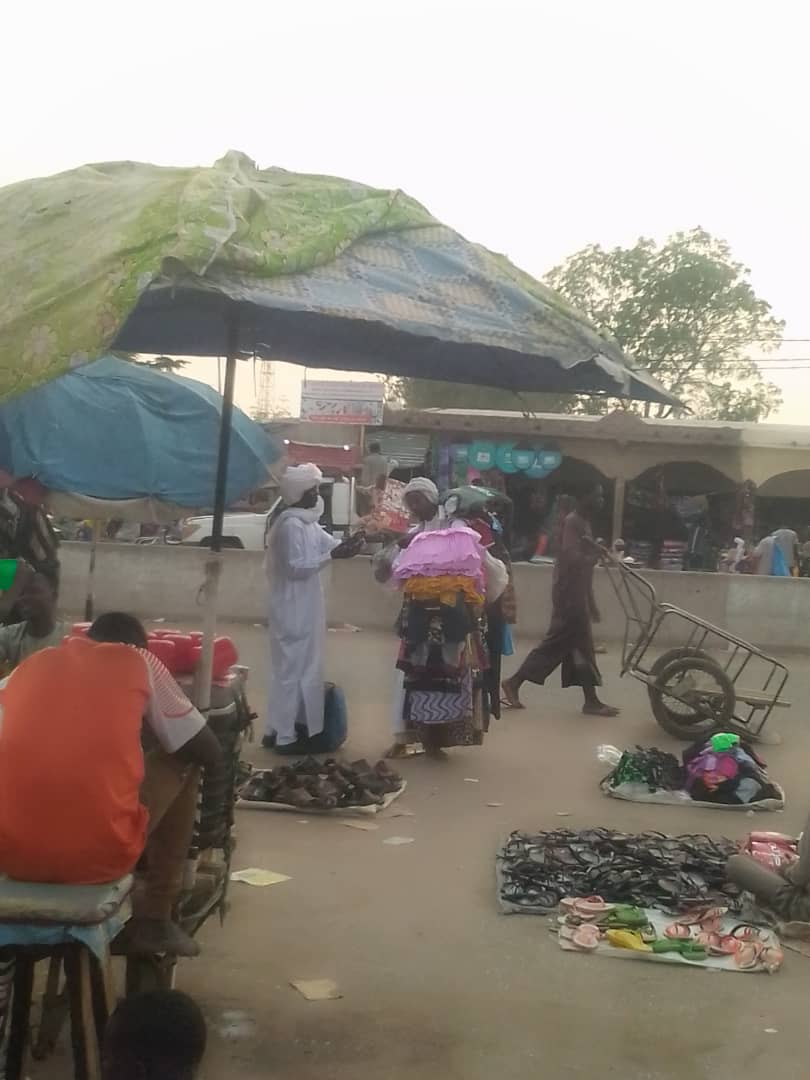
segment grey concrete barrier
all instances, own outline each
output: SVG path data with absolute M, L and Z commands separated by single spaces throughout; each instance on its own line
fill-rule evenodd
M 644 576 L 654 585 L 659 601 L 672 603 L 768 650 L 810 650 L 810 581 L 738 575 L 648 571 Z M 207 552 L 194 547 L 100 544 L 98 549 L 95 586 L 96 610 L 123 609 L 143 617 L 185 621 L 201 618 L 198 596 Z M 375 583 L 368 558 L 332 562 L 323 575 L 330 623 L 351 623 L 367 629 L 391 630 L 399 607 L 398 592 Z M 266 617 L 266 583 L 261 552 L 227 551 L 224 557 L 219 610 L 224 619 L 257 623 Z M 522 637 L 541 637 L 549 622 L 552 566 L 517 564 L 514 574 L 518 605 L 518 631 Z M 88 544 L 70 543 L 62 545 L 62 608 L 74 613 L 83 611 L 90 552 Z M 610 642 L 624 637 L 624 615 L 604 570 L 598 569 L 594 588 L 603 619 L 596 636 Z M 661 646 L 673 643 L 665 633 L 660 640 Z

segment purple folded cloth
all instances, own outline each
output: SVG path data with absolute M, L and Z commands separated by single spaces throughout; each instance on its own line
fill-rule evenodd
M 464 576 L 481 580 L 483 576 L 483 560 L 484 550 L 481 545 L 479 534 L 472 529 L 456 527 L 452 529 L 433 530 L 418 534 L 398 556 L 393 572 L 394 579 L 402 580 L 415 576 Z

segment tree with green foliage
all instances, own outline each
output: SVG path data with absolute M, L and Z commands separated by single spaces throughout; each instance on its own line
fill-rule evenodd
M 188 361 L 175 358 L 163 355 L 158 356 L 145 359 L 138 359 L 137 362 L 157 370 L 170 373 L 180 371 L 187 365 Z
M 187 366 L 188 361 L 164 355 L 149 357 L 143 357 L 139 354 L 116 350 L 111 354 L 120 359 L 135 363 L 165 372 L 177 372 Z
M 632 247 L 607 249 L 590 244 L 547 274 L 546 282 L 601 330 L 611 333 L 634 364 L 649 371 L 698 418 L 752 421 L 764 419 L 782 402 L 778 388 L 766 380 L 749 356 L 752 351 L 767 352 L 779 346 L 784 324 L 772 316 L 770 305 L 756 295 L 749 281 L 750 270 L 734 260 L 728 245 L 700 229 L 675 234 L 660 245 L 643 237 Z M 535 394 L 517 396 L 509 392 L 421 380 L 399 380 L 395 390 L 406 404 L 415 408 L 444 407 L 600 414 L 620 405 L 658 416 L 672 414 L 669 408 L 596 397 Z
M 648 370 L 699 418 L 754 421 L 766 418 L 782 402 L 778 387 L 767 381 L 749 356 L 752 351 L 767 352 L 780 345 L 784 324 L 772 315 L 770 305 L 752 290 L 749 270 L 734 259 L 728 245 L 700 228 L 670 236 L 661 246 L 643 237 L 633 247 L 608 250 L 592 244 L 568 258 L 548 274 L 546 281 L 601 329 L 611 333 L 635 364 Z M 653 406 L 656 415 L 669 414 Z

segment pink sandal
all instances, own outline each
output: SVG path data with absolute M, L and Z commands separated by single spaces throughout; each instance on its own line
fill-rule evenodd
M 784 953 L 781 947 L 775 946 L 764 946 L 760 954 L 760 961 L 763 967 L 768 974 L 774 974 L 780 969 L 784 960 Z
M 591 896 L 587 897 L 570 897 L 562 898 L 559 907 L 569 915 L 575 915 L 584 920 L 594 919 L 612 910 L 615 905 L 608 904 L 599 896 Z
M 593 951 L 598 947 L 601 937 L 599 930 L 594 924 L 586 923 L 576 927 L 562 926 L 559 933 L 561 938 L 571 943 L 582 951 Z
M 754 941 L 743 941 L 734 955 L 734 961 L 736 966 L 741 970 L 752 970 L 759 966 L 761 954 L 763 950 L 762 945 Z
M 664 934 L 666 938 L 674 940 L 686 940 L 691 938 L 690 926 L 681 922 L 676 922 L 665 927 Z

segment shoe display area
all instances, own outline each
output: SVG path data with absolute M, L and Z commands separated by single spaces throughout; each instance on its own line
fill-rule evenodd
M 238 805 L 243 808 L 284 810 L 294 810 L 306 812 L 348 812 L 374 814 L 390 805 L 405 789 L 405 781 L 382 760 L 373 765 L 363 759 L 348 764 L 331 758 L 319 763 L 313 756 L 291 764 L 269 769 L 255 770 L 240 790 Z
M 778 938 L 754 905 L 745 905 L 751 914 L 743 916 L 745 893 L 728 878 L 727 863 L 739 846 L 728 839 L 692 834 L 673 836 L 656 832 L 629 834 L 603 828 L 556 830 L 531 834 L 513 831 L 497 854 L 496 873 L 499 905 L 503 912 L 555 916 L 548 925 L 564 951 L 687 964 L 727 971 L 776 973 L 784 958 Z
M 498 898 L 502 911 L 547 914 L 554 911 L 565 897 L 601 896 L 607 902 L 658 908 L 677 913 L 694 907 L 721 904 L 732 911 L 739 910 L 741 890 L 727 879 L 726 864 L 729 857 L 737 852 L 737 844 L 727 839 L 698 835 L 671 836 L 656 832 L 629 834 L 603 828 L 561 830 L 533 833 L 513 832 L 497 855 Z

